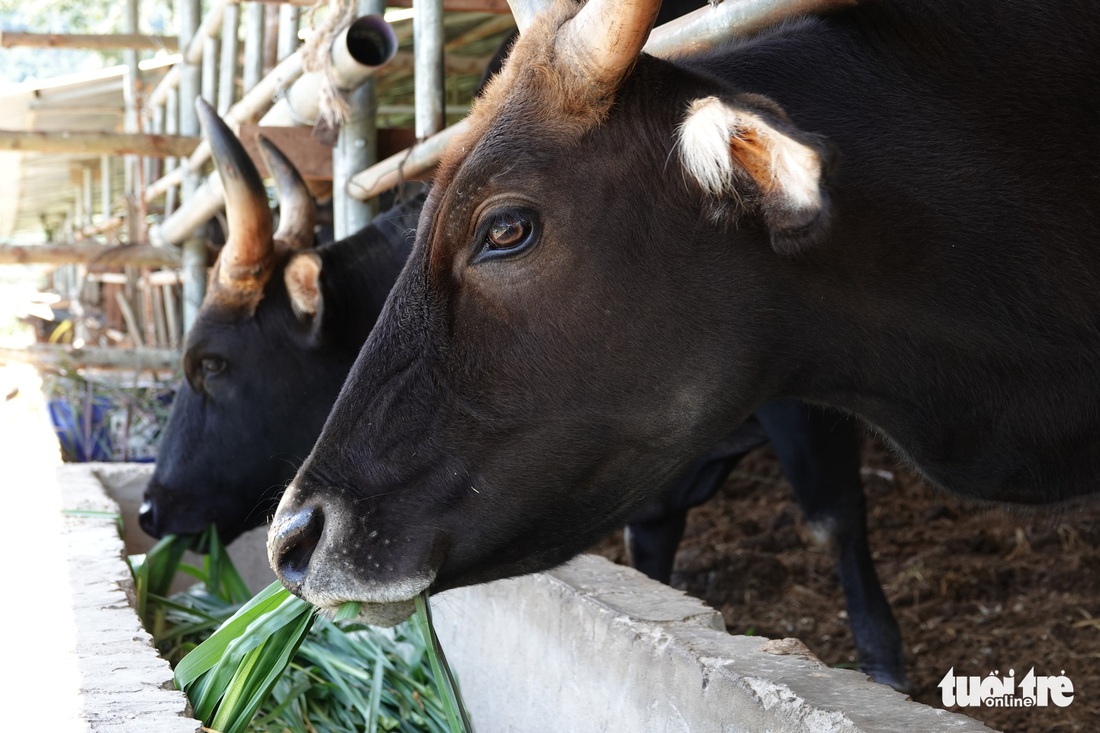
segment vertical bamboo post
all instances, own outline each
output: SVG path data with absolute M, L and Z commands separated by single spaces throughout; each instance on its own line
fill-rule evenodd
M 104 222 L 109 221 L 111 217 L 112 194 L 111 187 L 111 158 L 107 155 L 100 155 L 100 177 L 101 211 Z
M 167 341 L 169 348 L 177 348 L 179 344 L 180 329 L 177 308 L 177 297 L 175 288 L 169 284 L 162 285 L 164 310 L 166 320 L 167 334 Z
M 137 242 L 143 240 L 142 219 L 140 214 L 142 195 L 139 185 L 142 177 L 139 173 L 138 166 L 142 165 L 141 157 L 134 155 L 129 155 L 124 158 L 126 169 L 126 188 L 128 241 Z M 124 131 L 131 133 L 139 132 L 140 122 L 138 116 L 138 109 L 141 79 L 140 75 L 138 50 L 128 48 L 124 53 L 124 60 L 126 67 L 124 94 L 125 113 L 124 122 Z M 138 33 L 138 0 L 126 0 L 125 13 L 124 32 L 134 34 Z
M 376 85 L 374 79 L 369 79 L 349 95 L 350 116 L 341 124 L 336 146 L 333 152 L 333 204 L 334 234 L 337 239 L 344 238 L 368 225 L 375 214 L 374 204 L 353 198 L 348 191 L 348 181 L 356 173 L 372 165 L 377 159 L 377 133 L 376 126 L 377 104 Z M 359 16 L 375 13 L 380 15 L 385 9 L 385 0 L 360 0 L 358 11 Z
M 179 88 L 173 88 L 167 92 L 164 106 L 165 114 L 164 132 L 169 135 L 178 134 L 179 126 Z M 177 187 L 173 186 L 168 189 L 165 197 L 164 212 L 165 218 L 175 210 L 177 201 Z M 179 163 L 178 159 L 174 157 L 165 158 L 164 165 L 165 174 L 175 169 Z
M 206 249 L 204 239 L 193 234 L 183 243 L 181 257 L 183 280 L 183 317 L 185 331 L 193 323 L 203 300 L 206 282 Z M 188 63 L 186 57 L 180 62 L 179 107 L 179 134 L 199 136 L 199 125 L 194 101 L 200 90 L 200 69 L 195 65 Z M 180 49 L 188 49 L 199 26 L 200 0 L 182 0 L 179 5 L 181 18 Z M 188 170 L 183 176 L 182 198 L 185 202 L 198 187 L 199 175 Z
M 213 36 L 208 35 L 203 38 L 203 57 L 201 63 L 201 97 L 214 107 L 217 103 L 217 90 L 220 68 L 218 63 L 219 39 Z
M 235 101 L 235 88 L 238 69 L 240 8 L 236 2 L 226 3 L 223 13 L 223 23 L 221 35 L 220 77 L 218 85 L 218 103 L 216 108 L 220 116 L 224 116 Z
M 442 0 L 415 0 L 413 22 L 415 78 L 415 133 L 417 138 L 422 140 L 440 131 L 443 126 L 444 114 L 444 61 L 443 4 Z
M 94 212 L 94 187 L 93 172 L 91 167 L 87 165 L 83 165 L 81 169 L 82 177 L 82 185 L 81 189 L 83 198 L 82 205 L 83 215 L 83 219 L 80 223 L 80 227 L 91 226 L 93 222 Z
M 245 50 L 243 76 L 243 91 L 247 92 L 258 84 L 263 75 L 264 21 L 264 4 L 260 2 L 251 2 L 246 6 L 245 17 L 245 38 L 244 42 Z
M 297 49 L 299 44 L 298 35 L 300 20 L 300 7 L 288 4 L 284 4 L 279 7 L 279 26 L 276 56 L 278 61 L 282 61 Z

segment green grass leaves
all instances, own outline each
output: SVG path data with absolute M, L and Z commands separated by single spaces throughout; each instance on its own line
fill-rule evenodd
M 418 599 L 415 618 L 392 629 L 375 628 L 357 621 L 358 604 L 347 603 L 330 619 L 316 614 L 313 607 L 274 583 L 252 598 L 213 529 L 194 544 L 208 549 L 200 569 L 179 562 L 192 540 L 165 538 L 145 555 L 130 557 L 142 615 L 164 657 L 175 664 L 176 684 L 187 694 L 195 714 L 207 728 L 222 733 L 344 733 L 348 731 L 396 731 L 400 733 L 468 733 L 471 729 L 456 686 L 433 630 L 426 594 Z M 167 597 L 167 589 L 177 568 L 201 581 L 186 592 Z

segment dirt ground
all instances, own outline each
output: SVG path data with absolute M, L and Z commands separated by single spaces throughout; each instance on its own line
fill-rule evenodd
M 914 700 L 943 708 L 938 683 L 951 667 L 957 675 L 978 676 L 1015 669 L 1017 681 L 1033 666 L 1037 675 L 1066 675 L 1072 682 L 1076 697 L 1068 707 L 996 708 L 947 708 L 973 716 L 995 729 L 1016 733 L 1091 732 L 1100 730 L 1100 504 L 1041 511 L 1009 510 L 960 501 L 928 486 L 897 463 L 877 441 L 867 437 L 862 461 L 872 548 L 877 570 L 900 625 Z M 855 653 L 840 590 L 828 552 L 814 544 L 802 527 L 801 514 L 770 448 L 761 448 L 743 460 L 716 499 L 692 511 L 674 572 L 673 584 L 719 608 L 731 633 L 800 638 L 828 665 L 855 667 Z M 625 561 L 619 535 L 595 549 L 619 563 Z

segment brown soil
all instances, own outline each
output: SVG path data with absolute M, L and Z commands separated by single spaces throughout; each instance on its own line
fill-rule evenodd
M 993 728 L 1014 733 L 1095 732 L 1100 725 L 1100 504 L 1040 511 L 989 507 L 958 500 L 924 484 L 913 472 L 902 468 L 875 440 L 868 438 L 864 452 L 864 483 L 868 501 L 872 551 L 880 577 L 901 628 L 914 700 L 943 708 L 938 682 L 951 667 L 957 675 L 980 676 L 1014 669 L 1018 680 L 1033 666 L 1037 675 L 1066 675 L 1072 681 L 1076 697 L 1069 707 L 995 708 L 948 708 L 975 717 Z M 841 593 L 828 552 L 816 545 L 803 528 L 800 511 L 769 447 L 747 456 L 715 499 L 691 512 L 672 583 L 720 609 L 731 633 L 800 638 L 828 665 L 855 667 L 855 653 Z M 603 542 L 596 550 L 618 562 L 625 562 L 620 535 Z

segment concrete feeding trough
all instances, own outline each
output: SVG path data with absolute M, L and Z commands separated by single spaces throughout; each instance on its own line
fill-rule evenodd
M 854 671 L 828 668 L 798 641 L 727 635 L 720 614 L 699 601 L 599 557 L 584 556 L 557 570 L 445 593 L 432 600 L 436 626 L 478 732 L 689 731 L 694 733 L 756 731 L 815 733 L 946 731 L 965 733 L 991 730 L 971 718 L 918 704 Z M 69 512 L 63 534 L 73 586 L 73 602 L 77 609 L 77 654 L 85 719 L 92 730 L 180 732 L 200 731 L 200 722 L 188 717 L 185 697 L 173 689 L 170 667 L 158 657 L 129 602 L 133 589 L 123 554 L 144 551 L 150 543 L 136 528 L 136 509 L 151 466 L 136 464 L 82 464 L 58 468 L 62 500 Z M 264 587 L 273 578 L 264 558 L 264 532 L 259 530 L 234 543 L 231 552 L 252 588 Z M 122 512 L 127 544 L 120 540 L 111 512 Z

